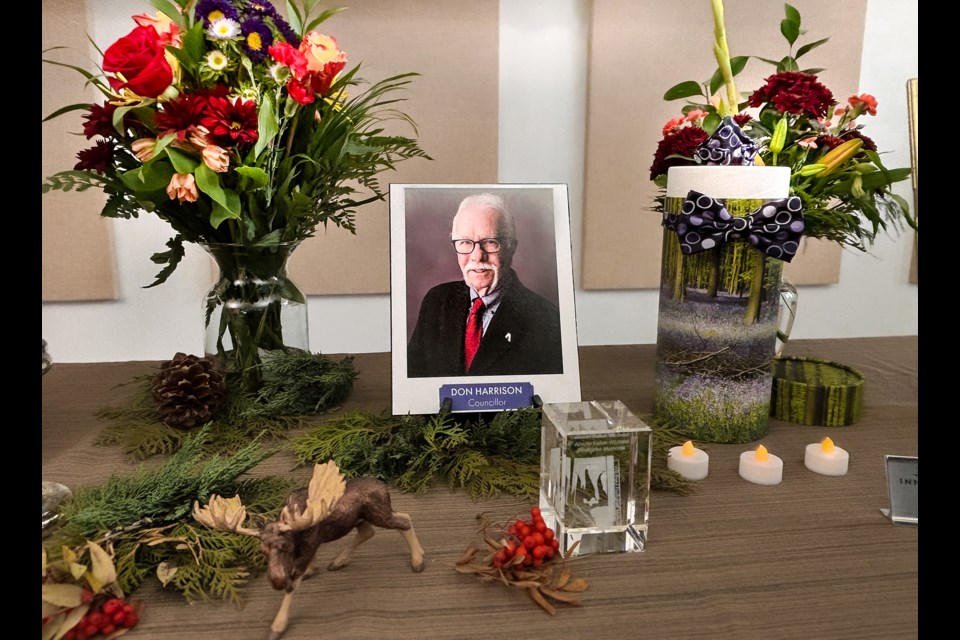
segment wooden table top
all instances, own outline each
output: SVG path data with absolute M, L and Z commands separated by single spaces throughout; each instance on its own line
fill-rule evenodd
M 579 608 L 565 607 L 551 617 L 534 605 L 522 590 L 482 583 L 474 576 L 458 574 L 452 567 L 469 543 L 477 541 L 478 513 L 497 520 L 528 514 L 530 503 L 510 496 L 478 501 L 442 486 L 421 494 L 392 493 L 395 508 L 411 514 L 428 559 L 424 573 L 412 574 L 401 536 L 383 530 L 358 550 L 350 566 L 338 572 L 322 572 L 302 584 L 295 597 L 286 639 L 480 638 L 497 637 L 540 639 L 831 638 L 899 639 L 918 637 L 918 527 L 892 525 L 878 510 L 888 505 L 884 455 L 918 455 L 918 336 L 897 337 L 791 341 L 786 354 L 823 358 L 852 366 L 866 375 L 864 415 L 856 425 L 832 428 L 804 426 L 773 420 L 762 443 L 784 460 L 784 483 L 773 487 L 748 484 L 737 475 L 738 455 L 755 445 L 701 445 L 711 455 L 710 474 L 689 497 L 655 490 L 651 496 L 648 547 L 643 553 L 584 556 L 573 561 L 574 574 L 591 582 Z M 155 369 L 156 362 L 56 364 L 42 379 L 42 478 L 76 487 L 101 483 L 114 474 L 135 468 L 117 449 L 91 444 L 103 425 L 94 414 L 107 404 L 119 404 L 130 389 L 118 386 Z M 248 584 L 243 608 L 224 603 L 186 603 L 180 595 L 150 580 L 131 597 L 145 603 L 141 621 L 129 638 L 229 640 L 264 639 L 282 597 L 259 575 Z M 620 399 L 636 413 L 652 412 L 655 345 L 580 347 L 583 399 Z M 390 354 L 356 354 L 357 384 L 341 410 L 385 411 L 390 405 Z M 849 473 L 841 478 L 816 475 L 803 467 L 804 446 L 828 436 L 851 453 Z M 310 471 L 281 454 L 266 460 L 257 471 L 307 479 Z M 333 558 L 343 540 L 319 551 L 322 562 Z

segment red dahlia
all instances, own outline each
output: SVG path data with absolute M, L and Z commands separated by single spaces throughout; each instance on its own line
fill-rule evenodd
M 83 116 L 84 121 L 83 128 L 84 134 L 88 140 L 98 136 L 103 137 L 115 137 L 119 134 L 114 127 L 112 121 L 113 115 L 117 106 L 107 101 L 100 105 L 92 104 L 87 114 Z
M 851 131 L 844 133 L 842 137 L 843 140 L 848 140 L 852 138 L 857 138 L 861 139 L 863 143 L 861 149 L 872 151 L 877 151 L 876 143 L 870 138 L 861 133 L 859 130 L 851 130 Z
M 705 130 L 697 126 L 687 126 L 668 134 L 659 142 L 650 171 L 651 180 L 655 179 L 660 175 L 666 174 L 669 167 L 674 166 L 694 164 L 692 157 L 695 150 L 709 138 Z M 683 158 L 669 158 L 673 155 L 683 156 Z
M 206 101 L 202 97 L 192 94 L 183 94 L 174 100 L 164 103 L 162 109 L 156 113 L 155 122 L 161 135 L 168 135 L 174 132 L 180 140 L 185 139 L 190 132 L 201 123 L 206 105 Z
M 76 170 L 85 170 L 94 171 L 105 174 L 111 166 L 114 157 L 115 147 L 114 143 L 106 140 L 99 140 L 94 147 L 79 151 L 76 156 L 78 161 L 74 168 Z
M 751 95 L 748 102 L 751 107 L 762 107 L 766 102 L 782 113 L 805 114 L 815 118 L 825 117 L 835 102 L 831 91 L 817 80 L 817 76 L 798 72 L 781 72 L 768 77 L 765 85 Z
M 232 104 L 228 99 L 221 97 L 210 97 L 208 101 L 208 107 L 201 123 L 209 132 L 209 140 L 222 148 L 231 148 L 236 146 L 255 143 L 258 137 L 258 115 L 256 103 L 251 100 L 245 101 L 238 97 Z
M 822 135 L 817 138 L 816 141 L 817 146 L 822 149 L 831 150 L 844 142 L 844 139 L 831 135 Z

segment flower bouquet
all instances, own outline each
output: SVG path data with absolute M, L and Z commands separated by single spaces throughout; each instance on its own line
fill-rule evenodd
M 43 120 L 81 111 L 84 135 L 94 144 L 78 154 L 75 169 L 59 172 L 44 180 L 41 191 L 102 189 L 106 197 L 101 216 L 129 219 L 146 212 L 167 222 L 174 232 L 165 249 L 150 258 L 162 267 L 151 287 L 166 281 L 184 255 L 184 242 L 201 244 L 215 257 L 223 275 L 206 302 L 207 352 L 218 357 L 226 370 L 239 372 L 255 387 L 263 353 L 287 346 L 282 317 L 287 306 L 306 303 L 303 295 L 285 274 L 286 255 L 321 225 L 333 224 L 354 233 L 356 208 L 386 196 L 377 177 L 403 160 L 427 156 L 414 138 L 387 132 L 391 120 L 416 130 L 411 119 L 395 107 L 415 73 L 401 74 L 370 84 L 358 77 L 359 65 L 347 70 L 347 56 L 334 37 L 315 30 L 339 8 L 316 13 L 317 1 L 288 2 L 286 18 L 269 2 L 248 0 L 157 0 L 158 14 L 134 16 L 134 30 L 105 49 L 97 73 L 48 58 L 45 62 L 75 69 L 105 97 L 103 103 L 66 105 Z
M 710 0 L 714 15 L 717 70 L 707 82 L 685 81 L 669 89 L 663 98 L 687 101 L 680 114 L 666 123 L 650 169 L 650 177 L 660 189 L 654 208 L 663 215 L 664 234 L 658 323 L 655 413 L 660 422 L 682 426 L 697 440 L 712 442 L 749 442 L 765 434 L 770 412 L 773 361 L 778 330 L 783 265 L 797 254 L 802 237 L 824 238 L 865 252 L 880 232 L 916 226 L 904 199 L 892 192 L 892 184 L 909 178 L 910 168 L 885 168 L 875 143 L 862 133 L 864 119 L 876 113 L 877 101 L 868 94 L 855 95 L 839 106 L 832 92 L 817 79 L 818 69 L 800 69 L 799 59 L 828 40 L 822 39 L 794 48 L 801 34 L 799 12 L 787 3 L 780 29 L 789 44 L 789 53 L 778 61 L 759 58 L 777 68 L 759 89 L 741 96 L 733 81 L 751 56 L 729 56 L 721 0 Z
M 829 240 L 860 250 L 867 250 L 880 232 L 918 227 L 906 201 L 891 190 L 893 184 L 910 178 L 910 168 L 885 168 L 875 143 L 863 133 L 863 118 L 877 115 L 878 101 L 869 94 L 852 95 L 842 104 L 838 104 L 831 90 L 820 82 L 817 75 L 822 69 L 800 69 L 800 58 L 828 41 L 828 37 L 793 48 L 801 35 L 801 15 L 788 3 L 780 27 L 790 50 L 780 61 L 750 56 L 730 57 L 722 24 L 722 1 L 711 0 L 716 15 L 719 11 L 717 54 L 720 67 L 707 82 L 686 81 L 673 86 L 664 95 L 665 101 L 686 100 L 681 114 L 666 123 L 650 169 L 650 179 L 663 189 L 670 166 L 697 166 L 705 163 L 695 153 L 719 127 L 724 116 L 729 116 L 757 146 L 755 164 L 763 166 L 782 166 L 790 168 L 790 194 L 801 199 L 804 212 L 804 236 Z M 735 88 L 734 77 L 742 71 L 751 57 L 776 68 L 757 90 L 741 96 Z

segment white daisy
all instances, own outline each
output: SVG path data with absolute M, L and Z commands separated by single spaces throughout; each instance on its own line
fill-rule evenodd
M 215 50 L 208 53 L 206 60 L 207 65 L 214 71 L 221 71 L 227 67 L 229 60 L 223 52 Z
M 231 39 L 240 36 L 240 24 L 237 22 L 228 18 L 219 18 L 211 23 L 207 31 L 209 36 L 215 39 Z

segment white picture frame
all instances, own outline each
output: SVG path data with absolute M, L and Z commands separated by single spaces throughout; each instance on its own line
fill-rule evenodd
M 544 403 L 581 401 L 581 393 L 567 184 L 391 184 L 390 193 L 392 405 L 393 415 L 439 413 L 445 392 L 461 396 L 455 399 L 452 411 L 495 411 L 518 407 L 488 399 L 498 391 L 522 394 L 524 406 L 530 406 L 534 394 Z M 562 370 L 551 373 L 537 372 L 537 359 L 532 357 L 529 371 L 522 366 L 506 373 L 494 370 L 484 375 L 411 371 L 408 350 L 426 293 L 438 285 L 465 281 L 451 242 L 453 218 L 463 197 L 487 193 L 500 197 L 513 217 L 518 241 L 511 264 L 523 287 L 554 304 L 559 315 Z M 496 338 L 509 343 L 506 347 L 520 349 L 524 337 L 507 332 Z M 512 289 L 507 287 L 504 300 Z

